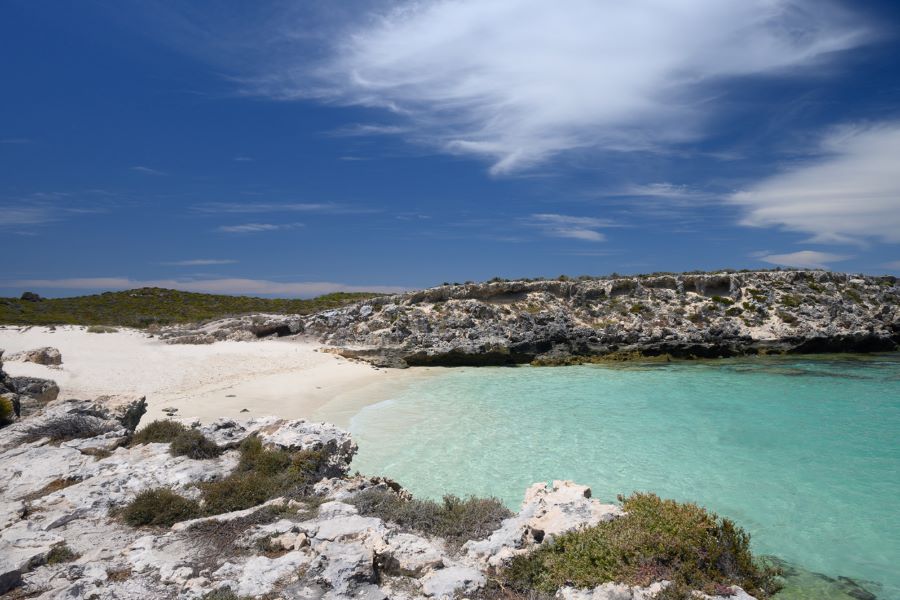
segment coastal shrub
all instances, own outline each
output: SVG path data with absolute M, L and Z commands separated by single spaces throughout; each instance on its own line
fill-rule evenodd
M 46 562 L 48 565 L 52 565 L 70 562 L 79 557 L 67 544 L 63 543 L 53 547 L 47 555 Z
M 311 495 L 313 485 L 325 476 L 337 475 L 329 469 L 329 454 L 325 451 L 302 450 L 293 452 L 277 449 L 266 449 L 258 437 L 252 436 L 241 442 L 239 463 L 234 472 L 221 480 L 207 483 L 202 486 L 203 504 L 206 514 L 216 514 L 251 508 L 279 496 L 304 497 Z
M 131 441 L 132 445 L 151 443 L 167 443 L 171 442 L 178 436 L 188 431 L 187 427 L 178 422 L 170 420 L 155 420 L 136 432 L 133 436 Z
M 732 316 L 730 317 L 740 316 L 742 312 L 741 308 L 735 307 L 731 307 L 725 311 L 726 316 Z
M 856 290 L 852 289 L 848 289 L 844 291 L 844 297 L 858 304 L 862 303 L 862 298 L 860 294 Z
M 780 319 L 784 322 L 790 324 L 796 323 L 798 320 L 798 318 L 792 314 L 781 311 L 780 310 L 777 314 Z
M 54 442 L 59 442 L 98 436 L 111 431 L 113 426 L 107 422 L 92 416 L 73 414 L 53 418 L 39 424 L 34 425 L 25 430 L 19 441 L 32 442 L 47 438 Z
M 730 306 L 734 304 L 734 300 L 733 299 L 717 295 L 711 296 L 711 301 L 715 303 L 721 304 L 726 306 Z
M 800 306 L 802 301 L 798 296 L 786 294 L 781 297 L 780 301 L 783 306 L 788 307 L 795 308 Z
M 12 400 L 6 397 L 0 397 L 0 427 L 10 424 L 12 422 L 14 415 L 14 408 Z
M 118 329 L 114 327 L 101 325 L 93 325 L 86 328 L 87 333 L 96 333 L 100 334 L 105 333 L 113 333 L 118 332 Z
M 452 545 L 458 546 L 469 540 L 485 538 L 498 528 L 503 520 L 511 516 L 510 512 L 497 498 L 483 498 L 469 497 L 464 499 L 451 495 L 444 496 L 441 502 L 403 498 L 392 491 L 380 489 L 371 489 L 359 493 L 350 500 L 362 515 L 377 517 L 396 524 L 401 528 L 443 538 Z
M 551 593 L 566 584 L 581 588 L 592 587 L 611 581 L 644 586 L 656 581 L 668 580 L 687 589 L 715 593 L 727 585 L 738 585 L 757 598 L 767 598 L 778 589 L 775 579 L 777 572 L 754 561 L 749 548 L 750 536 L 728 519 L 721 519 L 695 504 L 664 500 L 653 494 L 637 493 L 621 500 L 626 514 L 622 517 L 585 529 L 564 534 L 528 555 L 516 557 L 502 574 L 508 585 L 517 590 L 531 589 Z
M 178 434 L 172 441 L 170 445 L 170 453 L 174 456 L 186 456 L 189 458 L 199 460 L 215 458 L 221 454 L 221 449 L 213 442 L 208 439 L 199 431 L 191 429 Z
M 126 523 L 132 526 L 160 526 L 169 527 L 175 523 L 201 516 L 200 505 L 195 501 L 184 497 L 167 488 L 158 488 L 144 491 L 137 495 L 124 509 L 122 515 Z

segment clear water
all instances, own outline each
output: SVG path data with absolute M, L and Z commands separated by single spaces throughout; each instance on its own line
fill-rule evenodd
M 711 362 L 553 368 L 472 368 L 448 370 L 416 382 L 388 400 L 362 409 L 349 423 L 361 450 L 353 466 L 362 472 L 390 476 L 419 496 L 438 497 L 445 493 L 494 495 L 516 508 L 526 487 L 537 480 L 568 479 L 591 485 L 597 498 L 613 501 L 617 494 L 646 489 L 667 497 L 696 502 L 735 520 L 751 533 L 756 552 L 775 555 L 813 573 L 854 578 L 880 598 L 900 600 L 900 355 L 862 358 L 760 358 Z M 831 582 L 807 571 L 794 578 L 783 597 L 823 598 Z

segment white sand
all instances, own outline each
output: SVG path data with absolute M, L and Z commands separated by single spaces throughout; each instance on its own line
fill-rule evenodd
M 61 367 L 49 367 L 23 362 L 4 362 L 4 368 L 10 375 L 38 377 L 55 380 L 61 389 L 60 398 L 92 399 L 102 395 L 147 396 L 148 412 L 143 423 L 163 416 L 162 408 L 178 407 L 177 417 L 194 417 L 207 422 L 219 417 L 246 417 L 272 414 L 289 418 L 329 419 L 344 425 L 351 416 L 347 407 L 359 408 L 383 398 L 395 383 L 400 386 L 417 376 L 412 370 L 383 370 L 317 350 L 317 344 L 294 340 L 271 339 L 253 342 L 221 342 L 209 345 L 167 345 L 136 330 L 123 329 L 116 333 L 89 333 L 82 327 L 57 327 L 55 331 L 42 327 L 23 328 L 3 327 L 0 331 L 0 346 L 7 354 L 47 346 L 60 349 L 63 363 Z M 332 403 L 339 405 L 341 414 L 334 418 L 323 408 Z

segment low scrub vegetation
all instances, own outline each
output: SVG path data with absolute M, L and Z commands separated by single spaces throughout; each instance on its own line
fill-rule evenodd
M 199 460 L 215 458 L 221 454 L 220 448 L 213 442 L 208 439 L 200 432 L 192 429 L 179 434 L 172 441 L 170 445 L 170 453 L 174 456 L 186 456 L 192 459 Z
M 221 454 L 221 449 L 197 430 L 188 428 L 182 424 L 172 420 L 155 420 L 133 435 L 131 445 L 151 443 L 170 443 L 170 453 L 174 456 L 186 456 L 192 459 L 200 460 L 214 458 Z
M 124 509 L 123 518 L 133 526 L 151 525 L 167 526 L 179 521 L 251 508 L 278 497 L 303 499 L 312 495 L 312 486 L 324 477 L 338 474 L 331 471 L 328 452 L 307 450 L 291 452 L 285 450 L 264 448 L 260 440 L 253 435 L 241 443 L 239 464 L 233 472 L 223 479 L 202 484 L 200 503 L 184 498 L 172 490 L 160 489 L 142 493 Z M 196 431 L 186 429 L 175 433 L 171 443 L 173 448 L 189 436 L 192 441 L 186 446 L 193 451 L 215 448 L 216 454 L 220 450 Z M 141 433 L 150 430 L 145 436 L 152 441 L 170 436 L 176 429 L 151 423 Z
M 177 522 L 198 517 L 201 513 L 199 504 L 195 501 L 184 497 L 167 488 L 156 488 L 139 493 L 134 500 L 125 507 L 122 516 L 126 523 L 133 526 L 158 526 L 169 527 Z
M 187 431 L 187 427 L 178 422 L 170 420 L 155 420 L 144 427 L 135 433 L 132 438 L 132 444 L 161 443 L 170 443 L 179 435 Z
M 55 546 L 51 549 L 46 558 L 47 565 L 52 565 L 66 563 L 75 560 L 78 556 L 69 546 L 64 543 Z
M 48 439 L 52 442 L 59 442 L 85 438 L 89 438 L 101 435 L 111 430 L 111 426 L 106 422 L 98 418 L 86 415 L 72 414 L 50 419 L 42 423 L 31 426 L 20 436 L 20 441 L 27 442 L 33 442 L 43 439 Z
M 638 493 L 622 499 L 625 516 L 590 528 L 564 534 L 529 555 L 517 557 L 501 575 L 507 587 L 521 592 L 532 590 L 551 594 L 561 586 L 592 587 L 611 581 L 643 586 L 665 580 L 673 582 L 673 587 L 665 593 L 665 598 L 689 598 L 689 590 L 699 590 L 711 594 L 722 593 L 729 585 L 738 585 L 757 598 L 767 598 L 778 589 L 775 570 L 759 565 L 751 555 L 748 535 L 728 519 L 721 519 L 694 504 L 664 500 L 653 494 Z
M 451 495 L 445 496 L 441 503 L 428 500 L 405 499 L 390 490 L 372 489 L 359 493 L 351 501 L 363 515 L 378 517 L 408 530 L 444 538 L 451 545 L 457 546 L 471 539 L 483 539 L 499 527 L 502 520 L 511 516 L 510 511 L 496 498 L 479 498 L 471 497 L 463 499 Z
M 12 422 L 15 414 L 12 399 L 5 397 L 0 397 L 0 427 L 6 426 Z
M 142 328 L 150 326 L 203 321 L 248 313 L 305 314 L 338 307 L 378 295 L 365 293 L 334 293 L 311 299 L 273 299 L 193 293 L 159 288 L 142 288 L 132 290 L 85 296 L 31 301 L 15 298 L 0 298 L 0 323 L 27 325 L 77 324 L 90 326 L 89 331 L 100 333 L 114 331 L 110 326 L 120 326 Z

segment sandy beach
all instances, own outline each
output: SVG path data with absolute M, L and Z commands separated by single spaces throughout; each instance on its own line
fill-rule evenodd
M 5 351 L 4 369 L 11 375 L 53 379 L 60 387 L 60 398 L 94 398 L 104 395 L 126 395 L 147 396 L 148 410 L 144 423 L 164 416 L 163 409 L 177 408 L 176 416 L 196 418 L 206 423 L 219 417 L 247 417 L 273 414 L 285 417 L 337 421 L 338 425 L 352 416 L 352 409 L 381 399 L 393 388 L 424 374 L 418 370 L 383 370 L 318 350 L 318 344 L 296 340 L 272 339 L 251 342 L 221 342 L 209 345 L 168 345 L 138 330 L 122 329 L 114 333 L 90 333 L 83 327 L 66 326 L 53 329 L 42 327 L 0 327 L 0 348 Z M 47 346 L 57 348 L 62 354 L 62 366 L 54 367 L 7 360 L 11 354 Z M 327 405 L 341 406 L 337 414 L 328 414 Z

